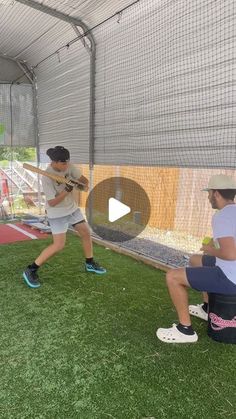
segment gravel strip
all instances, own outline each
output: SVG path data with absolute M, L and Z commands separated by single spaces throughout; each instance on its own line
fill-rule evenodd
M 192 236 L 185 236 L 181 233 L 169 231 L 159 231 L 161 230 L 146 228 L 138 237 L 134 238 L 120 231 L 109 229 L 103 226 L 97 226 L 96 231 L 93 232 L 94 237 L 102 238 L 107 241 L 109 241 L 113 244 L 136 252 L 141 255 L 146 256 L 155 260 L 163 263 L 172 267 L 183 267 L 187 265 L 189 256 L 193 253 L 198 253 L 201 246 L 201 240 Z

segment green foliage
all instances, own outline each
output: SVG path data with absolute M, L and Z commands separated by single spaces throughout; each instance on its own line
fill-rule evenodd
M 18 196 L 14 198 L 14 207 L 15 211 L 27 209 L 27 206 L 23 197 L 22 196 Z
M 0 123 L 0 135 L 3 135 L 5 131 L 5 127 L 4 124 Z
M 12 147 L 0 147 L 0 161 L 6 160 L 11 161 L 11 160 L 26 161 L 35 161 L 36 159 L 36 150 L 35 148 L 25 147 L 16 147 L 10 148 Z
M 1 168 L 5 168 L 9 167 L 9 161 L 7 160 L 1 160 L 0 158 L 0 166 Z

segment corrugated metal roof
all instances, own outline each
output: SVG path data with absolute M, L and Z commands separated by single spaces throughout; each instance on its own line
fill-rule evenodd
M 98 24 L 112 15 L 118 12 L 124 8 L 128 6 L 134 2 L 134 0 L 74 0 L 35 0 L 38 4 L 44 5 L 60 12 L 80 19 L 90 28 Z
M 26 60 L 30 65 L 34 65 L 45 57 L 76 37 L 76 33 L 72 29 L 69 23 L 63 21 L 55 17 L 21 3 L 20 0 L 0 0 L 0 55 L 7 55 L 16 59 Z M 122 9 L 132 4 L 135 0 L 45 0 L 41 1 L 34 0 L 27 2 L 29 3 L 51 8 L 55 12 L 59 12 L 65 15 L 79 19 L 90 29 L 102 22 Z
M 46 15 L 21 4 L 15 3 L 14 4 L 6 7 L 4 6 L 0 6 L 0 53 L 8 55 L 16 59 L 23 59 L 31 61 L 27 53 L 29 47 L 44 39 L 45 45 L 48 45 L 47 37 L 51 31 L 60 26 L 62 23 L 52 16 Z

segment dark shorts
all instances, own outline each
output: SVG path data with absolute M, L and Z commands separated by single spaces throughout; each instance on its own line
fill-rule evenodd
M 208 255 L 203 255 L 202 260 L 203 267 L 193 267 L 195 268 L 187 267 L 186 269 L 186 273 L 188 281 L 191 287 L 196 290 L 201 291 L 212 293 L 223 294 L 236 294 L 236 285 L 226 277 L 222 270 L 217 266 L 215 266 L 216 258 Z

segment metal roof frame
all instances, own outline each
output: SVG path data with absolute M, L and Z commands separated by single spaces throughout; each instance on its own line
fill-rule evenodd
M 96 46 L 95 41 L 93 36 L 86 24 L 81 20 L 65 14 L 42 4 L 38 3 L 33 0 L 14 0 L 19 3 L 20 3 L 37 10 L 41 12 L 52 16 L 71 24 L 78 36 L 79 34 L 78 40 L 80 39 L 86 49 L 90 55 L 90 102 L 89 135 L 89 160 L 90 172 L 92 171 L 94 163 L 94 111 L 95 89 L 95 68 Z M 91 46 L 90 48 L 85 42 L 82 34 L 79 32 L 78 27 L 80 27 L 86 35 L 90 42 Z M 35 76 L 34 79 L 36 84 Z
M 25 62 L 22 60 L 17 60 L 16 58 L 9 56 L 5 54 L 0 53 L 0 58 L 2 58 L 13 61 L 17 63 L 18 62 Z
M 94 38 L 92 34 L 86 24 L 81 20 L 65 14 L 54 9 L 44 5 L 36 2 L 33 0 L 14 0 L 17 2 L 23 4 L 27 6 L 35 9 L 43 13 L 50 15 L 59 19 L 67 22 L 73 25 L 81 27 L 86 34 L 91 43 L 91 49 L 95 48 L 95 43 Z
M 0 58 L 1 58 L 15 62 L 18 66 L 24 73 L 25 75 L 29 80 L 32 85 L 33 81 L 33 80 L 31 76 L 31 72 L 27 64 L 24 60 L 19 60 L 10 56 L 9 56 L 5 54 L 1 54 L 0 52 Z

